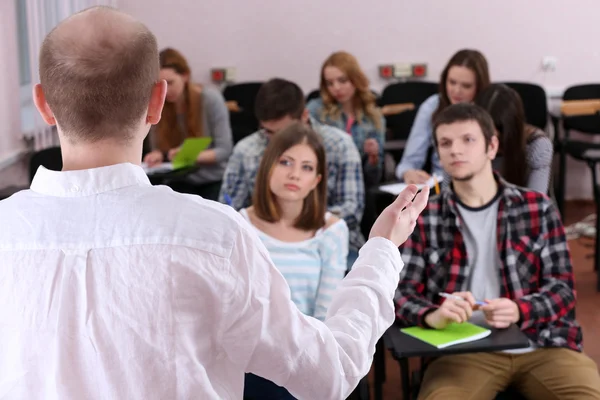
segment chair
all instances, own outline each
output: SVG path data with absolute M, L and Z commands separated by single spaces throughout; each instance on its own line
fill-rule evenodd
M 37 152 L 32 155 L 29 161 L 29 183 L 31 183 L 39 167 L 43 166 L 49 170 L 58 171 L 62 170 L 62 157 L 60 147 L 52 147 Z M 0 200 L 5 199 L 22 190 L 27 190 L 29 186 L 22 187 L 12 186 L 0 190 Z
M 592 107 L 588 110 L 583 109 L 580 113 L 576 112 L 567 112 L 563 107 L 562 124 L 564 135 L 559 141 L 559 152 L 560 156 L 559 169 L 559 185 L 557 197 L 558 207 L 564 219 L 564 204 L 566 180 L 566 156 L 569 155 L 577 160 L 586 162 L 592 173 L 592 184 L 595 202 L 597 210 L 597 215 L 600 215 L 600 183 L 598 179 L 596 167 L 600 161 L 600 144 L 588 141 L 574 140 L 569 137 L 572 130 L 591 136 L 600 135 L 600 115 L 597 108 Z M 563 103 L 580 100 L 595 100 L 600 99 L 600 84 L 587 84 L 568 87 L 563 95 Z M 600 242 L 596 234 L 594 264 L 595 269 L 600 275 Z M 596 227 L 596 233 L 600 232 L 600 218 L 597 218 Z M 600 279 L 598 279 L 598 289 L 600 292 Z
M 307 103 L 312 100 L 318 98 L 320 98 L 320 91 L 319 89 L 315 89 L 308 94 L 306 98 L 306 103 Z
M 437 83 L 431 82 L 410 81 L 391 84 L 385 87 L 382 93 L 378 104 L 383 107 L 388 105 L 408 103 L 414 104 L 414 108 L 395 114 L 386 116 L 386 125 L 388 133 L 386 140 L 390 145 L 395 141 L 403 141 L 407 140 L 415 117 L 419 106 L 430 96 L 437 93 L 439 88 Z M 403 150 L 403 145 L 392 151 L 395 161 L 399 163 Z
M 600 144 L 587 141 L 574 140 L 569 137 L 572 130 L 591 136 L 600 135 L 600 116 L 597 112 L 589 115 L 563 115 L 562 120 L 562 125 L 564 136 L 559 139 L 559 181 L 557 199 L 559 209 L 564 218 L 564 206 L 566 171 L 566 156 L 569 155 L 578 160 L 586 162 L 592 171 L 594 181 L 591 183 L 595 186 L 597 182 L 595 178 L 595 168 L 597 161 L 584 156 L 586 151 L 592 149 L 600 149 Z M 600 84 L 575 85 L 566 89 L 563 95 L 563 101 L 583 100 L 600 99 Z
M 41 165 L 48 169 L 54 171 L 58 171 L 62 170 L 62 155 L 60 147 L 56 146 L 58 147 L 53 147 L 42 150 L 35 153 L 32 156 L 29 163 L 29 173 L 30 183 L 32 182 L 36 172 Z
M 526 122 L 543 130 L 546 129 L 548 122 L 548 108 L 546 92 L 541 86 L 532 83 L 514 82 L 503 82 L 503 83 L 516 91 L 520 96 L 522 100 L 525 112 Z
M 264 82 L 247 82 L 237 84 L 227 85 L 223 91 L 223 95 L 226 101 L 235 103 L 236 107 L 235 111 L 230 110 L 230 120 L 232 131 L 234 144 L 246 136 L 258 130 L 259 123 L 255 116 L 254 108 L 256 95 Z
M 306 103 L 307 103 L 311 100 L 318 98 L 320 98 L 320 89 L 315 89 L 308 94 L 306 98 Z M 374 96 L 375 96 L 377 105 L 379 105 L 379 95 L 376 91 L 372 90 L 371 91 Z

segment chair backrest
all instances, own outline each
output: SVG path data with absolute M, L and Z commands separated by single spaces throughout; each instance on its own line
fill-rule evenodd
M 535 84 L 522 82 L 502 82 L 517 92 L 520 96 L 522 100 L 525 114 L 526 122 L 543 130 L 545 130 L 548 122 L 548 108 L 546 92 L 541 86 Z
M 32 155 L 30 159 L 29 166 L 30 183 L 32 182 L 36 172 L 41 165 L 48 169 L 54 171 L 60 171 L 62 168 L 62 156 L 60 147 L 52 147 L 37 152 Z
M 259 123 L 255 115 L 255 102 L 256 96 L 263 82 L 249 82 L 236 84 L 227 85 L 223 91 L 223 95 L 226 101 L 235 101 L 240 108 L 239 112 L 230 112 L 230 120 L 234 144 L 246 136 L 258 130 Z
M 307 95 L 306 100 L 307 103 L 311 100 L 318 98 L 320 98 L 320 89 L 316 89 L 312 91 Z M 380 103 L 380 97 L 378 93 L 374 90 L 371 90 L 371 92 L 375 97 L 377 105 L 380 106 L 379 101 Z
M 387 139 L 394 140 L 407 139 L 419 106 L 429 97 L 434 94 L 438 93 L 439 87 L 438 83 L 430 82 L 422 82 L 417 81 L 413 82 L 403 82 L 390 84 L 384 88 L 378 103 L 382 106 L 401 103 L 414 103 L 415 109 L 386 117 L 386 126 L 390 135 Z
M 320 91 L 319 89 L 315 89 L 308 94 L 306 98 L 306 103 L 307 103 L 312 100 L 318 98 L 320 98 Z
M 563 125 L 566 130 L 575 130 L 587 134 L 600 134 L 600 117 L 599 113 L 594 115 L 583 116 L 563 117 Z M 577 100 L 600 99 L 600 84 L 585 84 L 572 86 L 566 89 L 563 95 L 563 100 Z

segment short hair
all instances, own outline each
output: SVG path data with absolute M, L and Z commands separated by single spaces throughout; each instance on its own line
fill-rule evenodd
M 158 80 L 159 65 L 156 37 L 141 23 L 111 7 L 93 7 L 72 16 L 53 29 L 46 37 L 41 46 L 39 60 L 40 80 L 46 100 L 65 136 L 71 140 L 93 142 L 105 139 L 129 140 L 133 138 L 134 130 L 147 111 L 153 86 Z
M 494 125 L 492 118 L 484 109 L 477 105 L 466 103 L 460 103 L 448 106 L 434 117 L 433 122 L 433 138 L 436 148 L 438 144 L 437 137 L 437 130 L 439 126 L 451 124 L 458 122 L 473 121 L 478 124 L 484 136 L 486 149 L 489 145 L 492 138 L 495 134 Z
M 262 85 L 257 94 L 255 101 L 255 116 L 260 122 L 278 120 L 288 116 L 294 119 L 300 119 L 305 109 L 305 102 L 304 95 L 300 87 L 296 83 L 279 78 L 273 78 Z
M 300 144 L 306 144 L 315 152 L 317 160 L 316 173 L 322 177 L 315 189 L 305 198 L 301 213 L 294 225 L 295 228 L 303 230 L 317 230 L 325 225 L 325 215 L 327 200 L 327 174 L 325 150 L 320 137 L 306 124 L 299 122 L 295 122 L 272 137 L 263 155 L 256 177 L 253 198 L 253 205 L 255 213 L 260 219 L 270 222 L 278 222 L 281 217 L 281 211 L 270 188 L 270 181 L 273 170 L 282 154 L 291 147 Z

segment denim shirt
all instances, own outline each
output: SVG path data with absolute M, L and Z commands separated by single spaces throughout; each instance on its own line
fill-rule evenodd
M 380 120 L 380 129 L 377 129 L 372 119 L 365 115 L 359 120 L 357 120 L 352 124 L 350 134 L 361 156 L 366 187 L 370 187 L 380 182 L 382 177 L 384 165 L 385 120 L 382 114 L 379 116 Z M 324 107 L 322 99 L 318 98 L 310 101 L 307 105 L 311 117 L 324 124 L 333 126 L 345 132 L 347 126 L 348 118 L 342 111 L 337 119 L 329 115 L 324 116 Z M 379 146 L 379 161 L 377 165 L 368 164 L 368 157 L 364 152 L 364 141 L 371 138 L 376 139 Z
M 396 178 L 402 179 L 405 172 L 412 169 L 423 169 L 429 148 L 433 145 L 433 136 L 432 117 L 439 104 L 439 95 L 436 94 L 431 96 L 421 104 L 419 108 L 411 129 L 401 161 L 396 168 Z M 440 176 L 444 173 L 440 163 L 437 151 L 434 151 L 432 155 L 432 174 Z

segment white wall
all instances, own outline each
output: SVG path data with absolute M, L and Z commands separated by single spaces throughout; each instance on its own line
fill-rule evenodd
M 438 1 L 432 0 L 381 0 L 375 1 L 353 0 L 304 0 L 295 2 L 270 0 L 233 0 L 205 1 L 171 0 L 168 5 L 162 0 L 120 0 L 121 8 L 145 22 L 157 36 L 160 46 L 172 46 L 181 50 L 190 60 L 196 79 L 205 82 L 209 80 L 209 68 L 217 66 L 237 66 L 238 81 L 267 79 L 277 74 L 298 82 L 306 91 L 317 87 L 320 64 L 333 51 L 342 49 L 355 53 L 377 90 L 386 84 L 377 77 L 377 66 L 382 63 L 397 62 L 428 62 L 431 80 L 437 80 L 441 70 L 451 55 L 460 48 L 468 47 L 480 49 L 488 58 L 493 80 L 521 80 L 541 83 L 551 88 L 559 88 L 579 82 L 597 81 L 600 68 L 600 48 L 597 41 L 600 36 L 600 2 L 593 0 L 566 1 L 562 0 L 515 0 L 493 1 L 469 0 Z M 545 75 L 541 70 L 541 59 L 545 55 L 557 56 L 558 70 Z
M 237 68 L 238 81 L 263 80 L 278 75 L 296 81 L 307 91 L 317 87 L 319 68 L 326 56 L 336 50 L 343 49 L 355 53 L 370 78 L 375 89 L 381 89 L 387 82 L 377 78 L 377 66 L 382 63 L 401 62 L 426 62 L 429 66 L 429 80 L 436 80 L 449 57 L 460 48 L 468 47 L 480 49 L 488 58 L 493 80 L 520 80 L 540 83 L 552 92 L 559 92 L 566 86 L 578 83 L 600 81 L 600 48 L 597 41 L 600 36 L 600 2 L 596 0 L 569 2 L 562 0 L 514 0 L 494 1 L 468 0 L 382 0 L 366 2 L 362 0 L 304 0 L 295 2 L 272 0 L 170 0 L 119 0 L 120 8 L 146 23 L 157 36 L 160 47 L 171 46 L 179 49 L 189 58 L 195 80 L 208 84 L 210 67 L 232 66 Z M 18 77 L 14 12 L 14 0 L 1 0 L 0 5 L 0 55 L 5 71 L 0 77 L 0 162 L 21 149 L 22 145 L 15 132 L 19 132 L 18 91 Z M 591 198 L 590 175 L 586 166 L 579 163 L 569 162 L 568 198 Z M 542 57 L 548 55 L 557 56 L 558 64 L 556 72 L 544 73 L 540 69 Z

